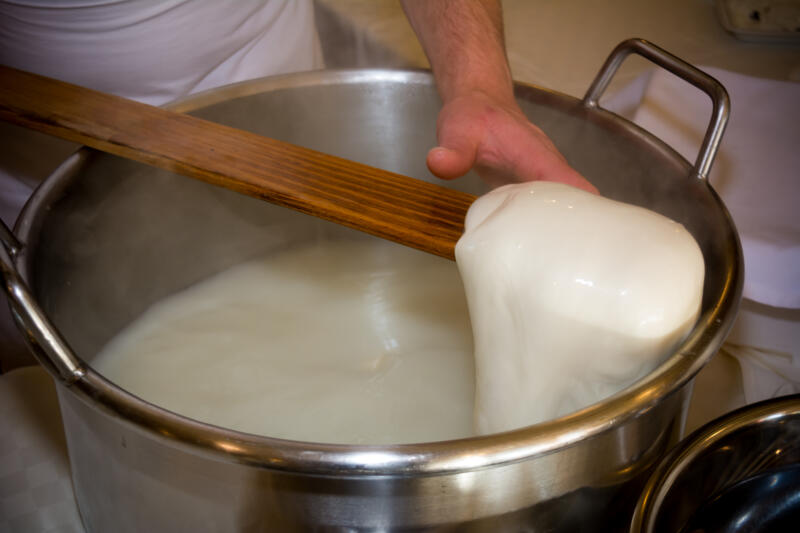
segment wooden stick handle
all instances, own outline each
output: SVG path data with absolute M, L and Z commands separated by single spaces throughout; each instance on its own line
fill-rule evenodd
M 0 65 L 0 119 L 117 155 L 208 182 L 450 259 L 454 259 L 454 245 L 462 233 L 465 214 L 475 197 L 471 195 L 266 137 L 7 67 Z

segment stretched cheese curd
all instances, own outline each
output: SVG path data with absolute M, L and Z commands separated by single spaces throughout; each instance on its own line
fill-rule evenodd
M 519 428 L 578 410 L 617 392 L 652 370 L 688 334 L 699 312 L 704 280 L 704 260 L 699 246 L 683 226 L 650 210 L 600 197 L 559 183 L 535 182 L 500 187 L 475 201 L 465 221 L 465 232 L 456 247 L 456 258 L 465 286 L 475 341 L 476 386 L 475 429 L 482 434 Z
M 382 444 L 437 441 L 517 428 L 575 411 L 613 394 L 653 369 L 691 327 L 699 309 L 703 280 L 703 258 L 696 243 L 681 225 L 647 210 L 602 198 L 564 185 L 538 182 L 500 188 L 478 199 L 469 210 L 465 233 L 456 248 L 458 268 L 452 262 L 376 239 L 311 242 L 234 267 L 159 302 L 116 336 L 91 363 L 98 371 L 123 388 L 152 403 L 197 420 L 245 432 L 281 438 L 331 443 Z

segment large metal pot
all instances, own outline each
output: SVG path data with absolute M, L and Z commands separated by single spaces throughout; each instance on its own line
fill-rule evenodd
M 56 376 L 78 505 L 88 531 L 178 531 L 289 530 L 324 526 L 349 530 L 414 530 L 449 526 L 470 530 L 613 530 L 625 526 L 650 468 L 681 435 L 693 377 L 716 351 L 732 323 L 740 295 L 743 272 L 740 245 L 728 213 L 705 179 L 727 115 L 727 97 L 718 82 L 643 41 L 628 41 L 614 52 L 583 101 L 526 85 L 515 88 L 523 110 L 552 137 L 571 163 L 608 196 L 648 207 L 682 222 L 697 239 L 706 260 L 706 280 L 701 315 L 689 337 L 655 372 L 613 397 L 566 417 L 507 433 L 455 441 L 391 446 L 348 446 L 286 441 L 235 432 L 186 419 L 128 394 L 91 369 L 92 357 L 105 342 L 152 303 L 230 265 L 302 239 L 352 237 L 349 230 L 171 174 L 85 149 L 72 156 L 38 189 L 21 216 L 0 257 L 13 306 L 28 331 L 39 359 Z M 270 78 L 218 89 L 184 101 L 176 108 L 209 119 L 428 180 L 423 155 L 432 144 L 439 101 L 428 73 L 369 70 L 307 73 Z M 598 106 L 598 99 L 621 61 L 634 51 L 677 73 L 710 94 L 716 110 L 696 166 L 692 166 L 656 138 Z M 458 187 L 480 193 L 480 181 L 473 176 L 460 181 Z M 48 327 L 47 315 L 66 342 Z

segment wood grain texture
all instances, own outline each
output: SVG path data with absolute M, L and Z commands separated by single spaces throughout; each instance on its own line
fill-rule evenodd
M 454 258 L 454 244 L 462 234 L 464 217 L 475 196 L 266 137 L 7 67 L 0 66 L 0 119 L 127 158 L 230 189 L 450 259 Z

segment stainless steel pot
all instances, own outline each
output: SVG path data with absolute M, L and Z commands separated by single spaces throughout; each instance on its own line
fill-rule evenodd
M 662 460 L 648 481 L 638 502 L 629 533 L 717 532 L 750 531 L 771 532 L 796 530 L 800 513 L 800 394 L 770 399 L 746 406 L 708 423 L 677 446 Z
M 616 48 L 583 101 L 526 85 L 515 87 L 522 109 L 551 136 L 570 162 L 608 196 L 648 207 L 682 222 L 698 240 L 707 266 L 701 317 L 686 341 L 655 372 L 613 397 L 566 417 L 508 433 L 454 441 L 391 446 L 349 446 L 287 441 L 240 433 L 200 423 L 161 409 L 122 390 L 91 369 L 92 357 L 105 342 L 152 303 L 230 265 L 304 239 L 352 237 L 349 230 L 171 174 L 84 149 L 72 156 L 37 190 L 18 221 L 15 236 L 5 231 L 0 257 L 12 305 L 29 335 L 38 358 L 57 377 L 76 497 L 88 531 L 214 531 L 328 528 L 348 530 L 411 530 L 456 527 L 460 530 L 612 530 L 626 526 L 640 489 L 651 467 L 681 435 L 693 377 L 716 351 L 732 323 L 740 295 L 743 271 L 739 242 L 729 215 L 706 179 L 729 110 L 725 90 L 713 79 L 646 42 L 631 40 Z M 181 111 L 420 178 L 429 179 L 423 156 L 432 144 L 439 101 L 431 78 L 427 73 L 369 70 L 307 73 L 258 80 L 215 90 L 177 104 Z M 644 130 L 600 108 L 597 101 L 622 60 L 631 52 L 645 56 L 709 93 L 715 106 L 711 126 L 694 167 Z M 457 187 L 481 193 L 480 181 L 474 176 L 461 180 Z

